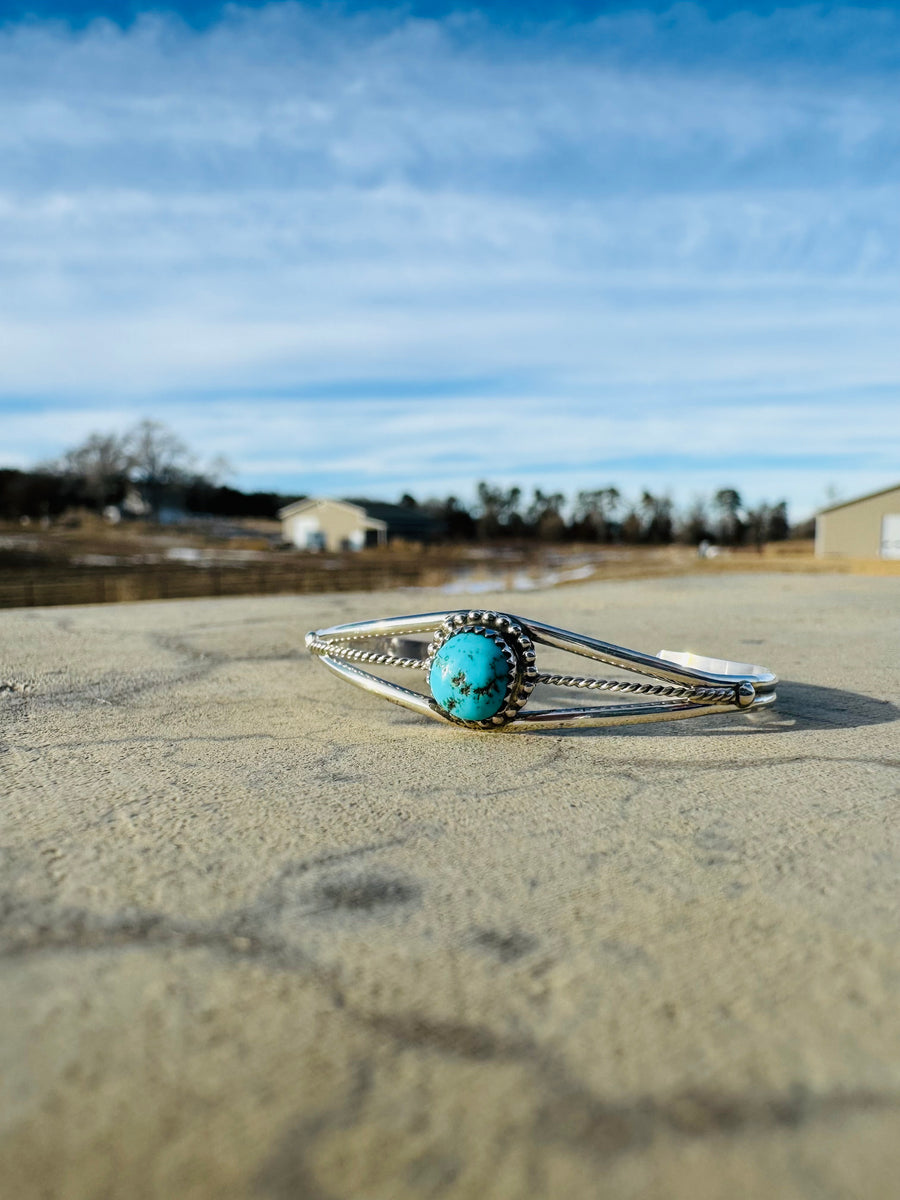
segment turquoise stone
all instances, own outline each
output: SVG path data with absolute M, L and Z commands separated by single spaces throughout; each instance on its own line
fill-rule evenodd
M 511 668 L 502 649 L 490 638 L 475 632 L 464 630 L 451 636 L 435 654 L 429 675 L 429 683 L 432 695 L 439 706 L 452 716 L 467 721 L 479 721 L 491 718 L 502 709 Z

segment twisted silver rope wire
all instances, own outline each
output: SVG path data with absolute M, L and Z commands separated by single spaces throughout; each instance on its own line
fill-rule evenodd
M 402 657 L 390 654 L 358 649 L 346 644 L 316 638 L 309 643 L 308 648 L 311 653 L 325 654 L 336 659 L 412 669 L 426 669 L 428 665 L 426 660 Z
M 536 682 L 556 686 L 624 694 L 662 696 L 660 697 L 699 700 L 714 702 L 720 699 L 734 698 L 734 686 L 700 686 L 669 684 L 654 684 L 547 673 L 539 673 Z
M 538 672 L 535 683 L 611 693 L 694 700 L 713 703 L 719 700 L 733 699 L 735 690 L 733 686 L 701 686 L 641 683 L 622 680 L 576 676 L 545 672 Z M 308 649 L 312 652 L 352 662 L 420 670 L 428 669 L 429 663 L 425 660 L 363 650 L 350 645 L 317 638 L 310 642 Z

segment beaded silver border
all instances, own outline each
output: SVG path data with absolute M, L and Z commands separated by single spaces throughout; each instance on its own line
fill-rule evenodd
M 430 691 L 430 674 L 435 657 L 443 645 L 459 633 L 470 632 L 487 637 L 502 649 L 510 668 L 506 691 L 499 710 L 493 717 L 478 721 L 472 721 L 457 717 L 446 709 L 431 695 L 432 702 L 446 719 L 465 727 L 490 730 L 501 728 L 516 717 L 531 695 L 538 680 L 538 673 L 535 666 L 536 654 L 533 642 L 516 619 L 508 615 L 488 610 L 469 610 L 448 615 L 441 623 L 428 646 L 425 667 Z

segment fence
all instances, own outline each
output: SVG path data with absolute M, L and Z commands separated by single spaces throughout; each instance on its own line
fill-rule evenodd
M 128 601 L 257 594 L 305 594 L 341 591 L 367 591 L 406 586 L 433 586 L 444 582 L 452 573 L 452 566 L 386 556 L 380 559 L 351 562 L 310 559 L 301 564 L 258 563 L 242 566 L 143 565 L 131 567 L 54 567 L 39 569 L 0 568 L 0 608 L 109 603 Z

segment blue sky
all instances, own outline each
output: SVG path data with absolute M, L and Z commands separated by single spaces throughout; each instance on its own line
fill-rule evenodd
M 300 4 L 159 6 L 0 2 L 0 464 L 25 465 L 53 455 L 95 429 L 122 428 L 145 414 L 167 421 L 206 458 L 227 455 L 239 486 L 344 494 L 471 494 L 477 478 L 572 490 L 615 483 L 626 491 L 669 490 L 680 502 L 728 483 L 752 500 L 787 496 L 799 517 L 827 499 L 884 487 L 900 478 L 900 18 L 897 5 L 509 5 L 305 6 Z

